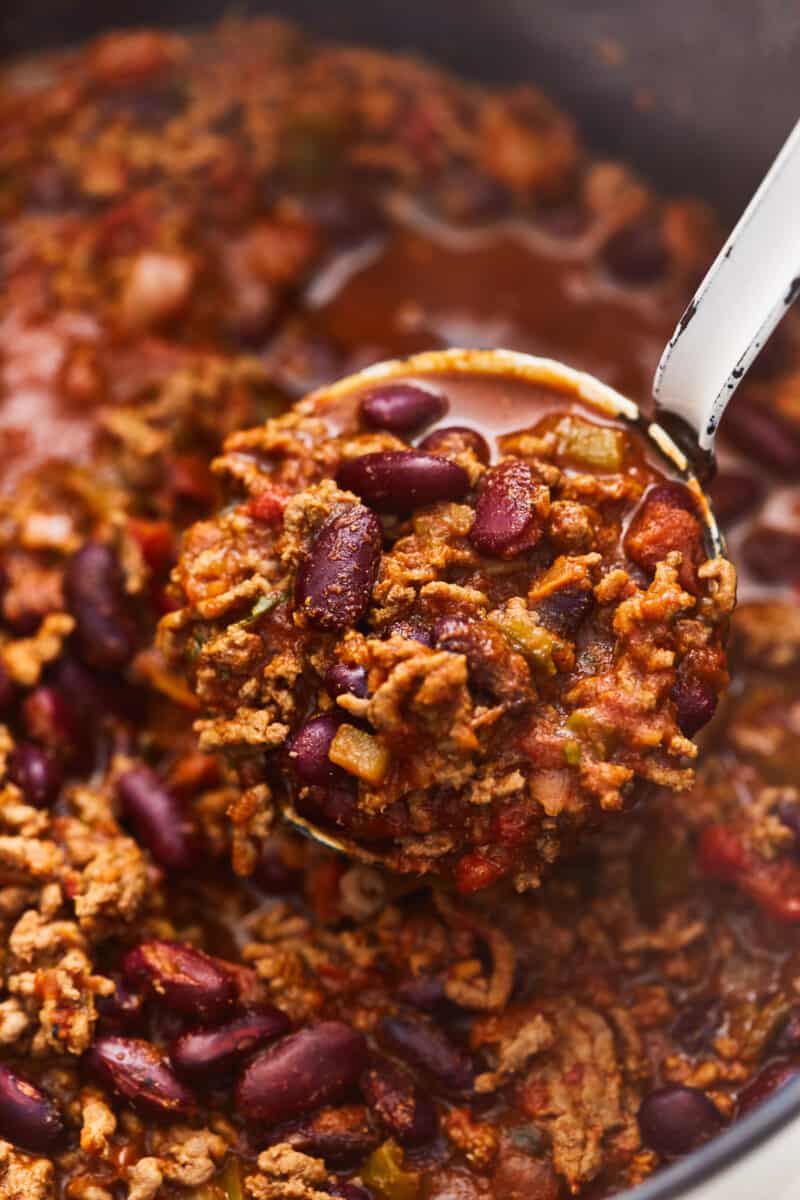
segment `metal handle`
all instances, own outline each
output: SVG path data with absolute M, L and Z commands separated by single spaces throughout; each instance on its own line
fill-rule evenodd
M 728 401 L 757 354 L 800 291 L 800 126 L 798 122 L 682 317 L 660 360 L 653 385 L 658 411 L 675 414 L 686 422 L 696 435 L 701 450 L 708 451 Z

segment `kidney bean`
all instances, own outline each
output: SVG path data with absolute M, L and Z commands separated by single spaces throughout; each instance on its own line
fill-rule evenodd
M 294 1033 L 260 1054 L 243 1071 L 236 1090 L 236 1108 L 246 1117 L 261 1120 L 268 1124 L 290 1120 L 337 1098 L 357 1081 L 366 1064 L 367 1049 L 363 1035 L 343 1023 L 330 1021 L 311 1026 Z
M 475 518 L 468 538 L 480 553 L 495 557 L 510 558 L 535 546 L 542 536 L 544 525 L 543 520 L 549 495 L 548 489 L 538 481 L 531 467 L 522 461 L 509 459 L 490 469 L 482 479 L 475 509 Z
M 679 677 L 676 681 L 670 694 L 675 705 L 677 723 L 682 733 L 687 737 L 692 737 L 711 720 L 716 709 L 718 697 L 707 683 L 697 678 Z
M 664 275 L 669 265 L 670 257 L 663 236 L 660 223 L 652 216 L 648 215 L 628 224 L 611 236 L 602 251 L 603 261 L 611 273 L 624 283 L 634 285 L 647 285 L 655 282 Z
M 287 861 L 279 846 L 268 841 L 264 846 L 254 872 L 254 881 L 268 894 L 276 895 L 288 893 L 299 887 L 302 881 L 302 871 Z
M 184 944 L 153 939 L 142 943 L 127 952 L 122 966 L 124 978 L 132 986 L 143 988 L 151 995 L 162 999 L 168 1008 L 189 1016 L 195 1016 L 208 1021 L 218 1020 L 232 1005 L 236 992 L 234 980 L 221 963 L 200 950 Z
M 148 849 L 159 864 L 169 870 L 186 871 L 194 865 L 196 858 L 196 845 L 193 833 L 178 799 L 152 770 L 144 766 L 137 766 L 122 774 L 117 781 L 117 796 L 123 818 L 132 825 L 137 837 Z
M 413 616 L 407 619 L 395 621 L 386 628 L 384 635 L 387 638 L 394 636 L 399 636 L 409 640 L 413 640 L 430 647 L 434 644 L 434 634 L 430 627 L 420 618 Z
M 118 698 L 112 692 L 105 679 L 101 682 L 95 674 L 73 656 L 63 654 L 53 666 L 50 672 L 50 679 L 63 697 L 71 713 L 80 721 L 100 721 L 111 707 L 117 707 L 112 702 Z M 132 689 L 126 688 L 126 693 Z
M 685 1154 L 718 1132 L 724 1123 L 720 1112 L 703 1091 L 680 1085 L 667 1085 L 651 1092 L 642 1100 L 637 1117 L 642 1138 L 646 1146 L 667 1157 L 679 1156 Z
M 593 595 L 590 588 L 583 588 L 576 585 L 569 585 L 543 598 L 536 604 L 536 612 L 543 624 L 551 631 L 564 636 L 573 636 L 593 606 Z
M 438 428 L 426 436 L 419 444 L 419 449 L 429 453 L 452 457 L 466 450 L 470 450 L 481 463 L 487 466 L 490 461 L 491 453 L 488 443 L 478 431 L 465 426 L 448 426 Z
M 88 1065 L 95 1075 L 132 1106 L 151 1115 L 168 1117 L 189 1115 L 194 1108 L 194 1099 L 188 1088 L 177 1078 L 167 1058 L 151 1043 L 142 1039 L 109 1035 L 97 1038 L 87 1056 Z
M 317 1113 L 281 1138 L 300 1151 L 323 1160 L 335 1167 L 343 1167 L 363 1161 L 378 1144 L 379 1139 L 370 1123 L 367 1110 L 361 1105 L 350 1105 L 336 1108 L 326 1108 Z
M 789 530 L 779 529 L 760 524 L 754 527 L 745 539 L 740 548 L 740 556 L 747 568 L 760 579 L 774 583 L 790 582 L 800 578 L 800 533 Z
M 355 493 L 364 501 L 380 511 L 402 514 L 423 506 L 443 501 L 456 501 L 464 496 L 470 486 L 468 474 L 461 466 L 447 459 L 415 450 L 398 450 L 372 453 L 344 461 L 337 470 L 336 479 L 339 486 Z
M 795 1063 L 784 1062 L 772 1062 L 766 1067 L 743 1089 L 738 1098 L 737 1116 L 742 1116 L 761 1104 L 772 1095 L 800 1077 L 800 1066 Z
M 54 1150 L 63 1137 L 65 1130 L 64 1122 L 56 1106 L 44 1092 L 5 1065 L 0 1064 L 0 1136 L 18 1147 L 35 1153 L 48 1154 Z
M 775 810 L 779 820 L 791 830 L 795 836 L 796 840 L 800 845 L 800 805 L 796 800 L 788 799 L 783 799 L 778 802 Z
M 380 1035 L 386 1047 L 413 1068 L 421 1071 L 439 1085 L 448 1094 L 460 1094 L 470 1091 L 474 1080 L 474 1068 L 470 1057 L 458 1047 L 438 1028 L 409 1018 L 387 1017 L 380 1022 Z
M 6 715 L 16 700 L 17 689 L 4 665 L 0 661 L 0 714 Z
M 76 623 L 76 639 L 82 656 L 89 664 L 104 667 L 117 667 L 129 662 L 135 647 L 135 629 L 127 607 L 123 573 L 113 549 L 102 543 L 88 542 L 69 558 L 64 573 L 64 590 L 68 608 Z
M 342 1200 L 373 1200 L 373 1193 L 363 1186 L 344 1181 L 336 1181 L 335 1183 L 324 1185 L 323 1190 L 327 1192 L 330 1196 L 338 1197 Z
M 416 1145 L 429 1140 L 435 1136 L 438 1122 L 435 1108 L 429 1097 L 420 1090 L 408 1074 L 389 1062 L 381 1062 L 370 1067 L 361 1078 L 360 1087 L 365 1099 L 388 1133 L 403 1145 Z
M 360 698 L 367 698 L 369 694 L 366 669 L 359 666 L 350 666 L 344 663 L 336 663 L 328 671 L 325 678 L 326 691 L 334 698 L 348 693 Z
M 114 980 L 115 985 L 114 992 L 104 996 L 100 995 L 96 996 L 95 1001 L 97 1011 L 103 1019 L 116 1024 L 128 1027 L 138 1024 L 144 1016 L 144 997 L 137 991 L 131 990 L 121 978 Z
M 178 1073 L 192 1080 L 215 1083 L 223 1079 L 243 1056 L 274 1038 L 286 1033 L 289 1027 L 289 1019 L 278 1009 L 266 1004 L 217 1027 L 193 1029 L 181 1035 L 173 1044 L 170 1054 L 171 1061 Z
M 742 392 L 735 396 L 726 410 L 722 428 L 724 436 L 746 456 L 791 478 L 796 478 L 800 472 L 800 431 L 761 399 Z
M 401 1001 L 427 1012 L 433 1012 L 446 998 L 444 986 L 441 980 L 437 976 L 420 975 L 399 986 L 396 995 Z
M 329 748 L 341 722 L 341 716 L 335 713 L 327 713 L 313 718 L 307 722 L 294 734 L 289 743 L 288 754 L 295 773 L 303 784 L 324 786 L 341 778 L 342 772 L 328 757 Z
M 357 624 L 367 609 L 380 562 L 382 542 L 382 531 L 379 519 L 361 504 L 354 504 L 332 516 L 319 531 L 304 562 L 298 571 L 296 593 L 297 604 L 313 625 L 325 630 L 335 631 Z
M 514 1146 L 510 1139 L 504 1140 L 497 1156 L 495 1168 L 492 1175 L 492 1194 L 507 1200 L 558 1200 L 563 1194 L 559 1180 L 551 1164 L 543 1157 L 536 1157 Z
M 73 718 L 72 714 L 60 689 L 44 683 L 29 693 L 22 705 L 22 715 L 26 730 L 32 739 L 68 757 L 82 750 L 84 740 Z
M 731 470 L 719 472 L 708 488 L 714 514 L 721 525 L 729 526 L 744 517 L 759 504 L 764 494 L 764 488 L 760 480 L 744 472 Z
M 16 745 L 9 758 L 8 765 L 8 776 L 21 790 L 27 803 L 36 807 L 43 808 L 52 804 L 58 796 L 63 779 L 63 769 L 60 761 L 55 755 L 31 742 L 22 742 Z
M 400 435 L 412 433 L 444 416 L 449 406 L 445 397 L 413 384 L 403 383 L 390 383 L 372 389 L 362 397 L 360 408 L 361 416 L 365 424 L 372 428 L 381 429 Z

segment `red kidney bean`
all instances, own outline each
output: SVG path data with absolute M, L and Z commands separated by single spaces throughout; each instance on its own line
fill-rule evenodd
M 445 397 L 413 384 L 403 383 L 388 383 L 371 390 L 362 397 L 360 408 L 361 416 L 365 424 L 373 428 L 386 430 L 399 435 L 413 433 L 445 415 L 449 406 Z
M 361 1078 L 360 1087 L 366 1101 L 388 1133 L 403 1145 L 417 1145 L 434 1137 L 437 1130 L 437 1116 L 435 1108 L 429 1097 L 422 1092 L 407 1073 L 390 1063 L 382 1062 L 370 1067 Z
M 637 1115 L 641 1136 L 646 1146 L 667 1157 L 684 1155 L 701 1143 L 719 1132 L 723 1124 L 723 1119 L 719 1111 L 703 1091 L 680 1085 L 667 1085 L 651 1092 L 643 1099 Z
M 564 636 L 572 636 L 592 609 L 594 600 L 591 588 L 582 588 L 576 585 L 569 585 L 554 592 L 537 603 L 536 612 L 542 622 L 549 630 Z
M 409 640 L 413 640 L 430 647 L 434 644 L 434 634 L 430 627 L 420 618 L 411 616 L 410 618 L 393 622 L 384 631 L 385 637 L 399 636 Z
M 254 872 L 254 879 L 260 888 L 269 894 L 276 895 L 289 893 L 302 885 L 302 871 L 287 861 L 279 845 L 267 842 L 264 846 Z
M 764 404 L 763 400 L 742 392 L 735 396 L 726 410 L 722 428 L 724 436 L 746 456 L 791 478 L 796 478 L 800 472 L 800 430 L 773 409 Z
M 7 714 L 16 699 L 17 689 L 4 665 L 0 661 L 0 714 Z
M 31 738 L 58 752 L 68 756 L 75 754 L 82 749 L 84 740 L 74 720 L 71 712 L 61 691 L 55 687 L 45 684 L 38 687 L 29 694 L 23 703 L 22 712 L 25 727 Z
M 167 1117 L 190 1115 L 194 1108 L 194 1098 L 186 1086 L 177 1078 L 167 1058 L 151 1043 L 142 1039 L 116 1036 L 105 1036 L 96 1039 L 87 1056 L 88 1064 L 95 1075 L 132 1106 L 151 1115 Z
M 670 262 L 669 252 L 664 240 L 660 224 L 654 217 L 647 215 L 628 224 L 611 236 L 602 251 L 602 258 L 609 271 L 625 284 L 644 285 L 654 283 L 665 274 Z
M 48 807 L 57 799 L 63 779 L 63 769 L 60 761 L 55 755 L 31 742 L 22 742 L 16 745 L 9 758 L 8 767 L 9 778 L 21 789 L 28 804 L 41 808 Z
M 304 724 L 291 738 L 288 747 L 288 755 L 296 775 L 303 784 L 324 786 L 342 777 L 342 770 L 329 760 L 328 754 L 331 743 L 341 722 L 341 715 L 334 713 L 327 713 L 313 718 Z
M 790 582 L 800 578 L 800 533 L 787 530 L 774 528 L 761 524 L 754 527 L 748 534 L 740 548 L 741 559 L 748 569 L 759 578 L 768 582 L 777 583 Z
M 373 1193 L 363 1186 L 344 1181 L 338 1181 L 334 1183 L 325 1185 L 322 1189 L 332 1196 L 340 1198 L 340 1200 L 373 1200 Z
M 435 976 L 422 975 L 400 985 L 396 993 L 399 1000 L 427 1012 L 433 1012 L 446 998 L 444 986 L 441 980 Z
M 279 1009 L 266 1005 L 236 1017 L 222 1026 L 194 1029 L 183 1034 L 174 1042 L 169 1056 L 178 1073 L 191 1080 L 215 1083 L 223 1079 L 245 1054 L 286 1033 L 289 1027 L 289 1019 Z
M 462 467 L 448 459 L 414 450 L 399 450 L 372 453 L 344 461 L 337 470 L 336 479 L 339 486 L 355 493 L 364 501 L 380 511 L 403 514 L 420 507 L 443 501 L 455 501 L 461 499 L 469 489 L 469 477 Z
M 64 590 L 68 608 L 76 623 L 76 639 L 83 658 L 90 664 L 103 667 L 119 667 L 128 662 L 135 650 L 135 628 L 128 610 L 122 570 L 112 548 L 102 543 L 88 542 L 69 558 L 64 573 Z
M 95 999 L 96 1008 L 103 1020 L 122 1026 L 129 1027 L 136 1025 L 143 1019 L 145 1010 L 144 998 L 139 992 L 131 990 L 122 979 L 114 979 L 115 988 L 113 993 L 104 996 L 98 995 Z
M 766 1067 L 743 1089 L 738 1098 L 737 1116 L 742 1116 L 761 1104 L 772 1095 L 800 1077 L 800 1067 L 797 1063 L 782 1062 L 774 1062 Z
M 380 1022 L 380 1035 L 386 1047 L 413 1068 L 421 1071 L 439 1085 L 446 1093 L 458 1095 L 471 1091 L 474 1079 L 474 1066 L 469 1056 L 452 1042 L 439 1028 L 409 1018 L 387 1017 Z
M 189 1016 L 196 1016 L 203 1020 L 213 1021 L 221 1018 L 233 1003 L 236 993 L 235 983 L 231 975 L 220 962 L 198 949 L 181 943 L 153 939 L 142 943 L 132 949 L 125 955 L 122 966 L 124 976 L 129 985 L 144 988 L 152 996 L 159 998 L 171 1009 Z
M 356 1082 L 366 1065 L 367 1049 L 363 1035 L 343 1023 L 330 1021 L 311 1026 L 292 1034 L 256 1057 L 243 1071 L 236 1090 L 236 1109 L 248 1118 L 257 1119 L 269 1124 L 290 1120 L 337 1098 Z
M 382 528 L 377 517 L 361 504 L 354 504 L 329 518 L 316 536 L 305 561 L 298 570 L 296 592 L 297 604 L 313 625 L 325 630 L 336 631 L 357 624 L 367 609 L 380 562 L 382 542 Z
M 177 798 L 151 769 L 140 766 L 132 768 L 120 776 L 117 782 L 117 796 L 123 818 L 132 825 L 137 837 L 148 849 L 159 864 L 169 870 L 184 871 L 190 869 L 196 862 L 196 842 L 190 825 Z
M 43 1091 L 4 1065 L 0 1063 L 0 1136 L 18 1147 L 35 1153 L 48 1154 L 54 1150 L 63 1137 L 65 1130 L 64 1122 L 56 1106 Z
M 481 463 L 488 465 L 492 455 L 486 439 L 476 430 L 462 426 L 439 427 L 426 436 L 419 444 L 419 449 L 429 453 L 452 457 L 465 450 L 470 450 Z
M 535 546 L 541 538 L 544 526 L 542 513 L 548 497 L 548 489 L 538 481 L 531 467 L 520 460 L 508 459 L 489 470 L 482 479 L 475 508 L 475 518 L 469 536 L 474 547 L 482 554 L 505 558 L 510 558 Z
M 369 694 L 366 669 L 359 666 L 350 666 L 344 663 L 336 663 L 330 668 L 325 677 L 325 685 L 329 695 L 334 698 L 344 694 L 351 694 L 359 698 L 367 698 Z
M 350 1105 L 336 1108 L 326 1108 L 317 1113 L 281 1138 L 297 1150 L 318 1158 L 335 1167 L 343 1167 L 363 1161 L 378 1144 L 378 1136 L 370 1124 L 368 1112 L 362 1105 Z
M 58 691 L 63 697 L 69 709 L 79 721 L 100 721 L 109 710 L 117 698 L 110 687 L 104 685 L 107 681 L 100 682 L 95 674 L 76 658 L 63 654 L 52 667 L 50 676 Z M 126 687 L 125 692 L 129 693 L 131 689 Z
M 729 526 L 744 517 L 758 505 L 763 497 L 765 489 L 759 479 L 743 471 L 721 471 L 709 485 L 708 492 L 717 521 L 722 525 Z
M 786 1054 L 796 1056 L 800 1050 L 800 1004 L 794 1004 L 791 1009 L 783 1025 L 773 1038 L 769 1039 L 769 1047 L 771 1052 L 779 1055 Z
M 716 709 L 718 697 L 707 683 L 697 678 L 679 677 L 676 681 L 670 694 L 676 709 L 676 719 L 681 732 L 687 737 L 692 737 L 711 720 Z

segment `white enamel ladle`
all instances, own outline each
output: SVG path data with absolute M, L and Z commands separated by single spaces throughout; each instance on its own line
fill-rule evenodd
M 702 452 L 712 452 L 715 434 L 727 404 L 750 365 L 800 291 L 800 126 L 798 122 L 684 313 L 661 358 L 653 383 L 659 420 L 669 413 L 683 421 Z

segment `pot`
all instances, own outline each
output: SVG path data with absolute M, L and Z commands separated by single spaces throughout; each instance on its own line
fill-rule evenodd
M 596 150 L 631 161 L 664 190 L 704 195 L 731 220 L 740 211 L 797 117 L 797 64 L 800 51 L 800 7 L 792 0 L 677 0 L 666 6 L 636 0 L 574 0 L 555 9 L 521 0 L 441 0 L 436 4 L 410 0 L 399 6 L 388 0 L 276 0 L 272 3 L 251 0 L 236 7 L 239 13 L 268 12 L 284 15 L 327 37 L 371 43 L 426 55 L 467 76 L 488 80 L 534 80 L 576 117 L 583 135 Z M 619 1200 L 796 1200 L 800 1195 L 800 1083 L 797 1079 L 705 1147 L 628 1192 Z M 228 9 L 224 0 L 117 0 L 111 13 L 105 0 L 25 0 L 25 4 L 11 2 L 0 13 L 0 57 L 78 41 L 116 26 L 154 24 L 181 26 L 211 22 Z

